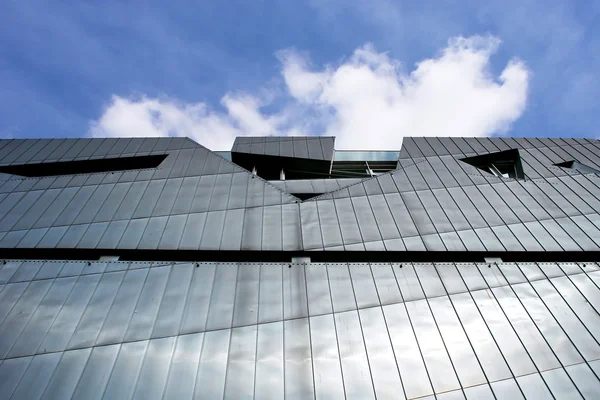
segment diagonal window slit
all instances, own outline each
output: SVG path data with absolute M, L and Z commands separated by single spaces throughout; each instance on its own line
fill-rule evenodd
M 481 155 L 463 158 L 460 160 L 486 172 L 490 173 L 498 177 L 517 179 L 525 179 L 525 175 L 523 171 L 522 165 L 519 153 L 517 149 L 512 149 L 503 151 Z
M 154 168 L 158 167 L 169 154 L 162 154 L 160 155 L 152 155 L 128 157 L 98 159 L 88 160 L 25 164 L 16 165 L 0 166 L 0 173 L 6 173 L 26 177 L 39 177 L 59 175 L 70 175 L 130 170 Z
M 590 174 L 588 173 L 600 174 L 600 171 L 594 168 L 587 165 L 581 163 L 575 160 L 570 160 L 572 161 L 568 161 L 559 163 L 552 164 L 555 166 L 559 167 L 566 168 L 578 171 L 583 174 Z

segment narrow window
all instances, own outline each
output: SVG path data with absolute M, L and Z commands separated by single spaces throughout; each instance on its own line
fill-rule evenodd
M 39 177 L 59 175 L 70 175 L 129 170 L 155 168 L 159 166 L 168 154 L 152 155 L 128 157 L 85 160 L 58 162 L 40 163 L 0 166 L 0 172 L 26 177 Z

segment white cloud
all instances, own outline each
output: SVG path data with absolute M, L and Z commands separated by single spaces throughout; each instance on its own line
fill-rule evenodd
M 420 61 L 410 73 L 404 72 L 399 61 L 377 51 L 369 44 L 357 49 L 349 59 L 337 65 L 315 70 L 310 68 L 308 57 L 293 50 L 287 50 L 278 54 L 282 67 L 283 82 L 291 100 L 281 110 L 267 113 L 261 109 L 270 99 L 243 93 L 228 93 L 220 100 L 224 111 L 217 111 L 203 103 L 188 104 L 171 99 L 133 98 L 114 97 L 102 116 L 91 124 L 90 133 L 94 136 L 188 136 L 212 149 L 229 149 L 235 136 L 321 134 L 337 136 L 336 148 L 377 149 L 400 148 L 403 136 L 482 136 L 506 132 L 525 110 L 530 74 L 522 61 L 511 59 L 497 79 L 490 73 L 490 59 L 501 43 L 496 37 L 452 38 L 438 56 Z
M 323 90 L 326 83 L 330 76 L 330 71 L 314 72 L 308 70 L 308 57 L 300 54 L 292 50 L 286 50 L 279 53 L 279 58 L 284 66 L 282 73 L 286 83 L 288 91 L 293 97 L 299 101 L 306 102 L 314 101 L 319 94 Z
M 261 136 L 277 134 L 277 121 L 281 118 L 277 116 L 266 117 L 260 113 L 260 100 L 250 95 L 235 95 L 227 94 L 220 100 L 226 112 L 222 113 L 214 112 L 204 103 L 185 103 L 169 98 L 149 98 L 144 96 L 137 98 L 125 98 L 118 96 L 113 96 L 110 103 L 98 120 L 91 123 L 89 134 L 96 137 L 112 136 L 110 137 L 186 136 L 192 138 L 210 149 L 221 150 L 229 149 L 236 136 Z

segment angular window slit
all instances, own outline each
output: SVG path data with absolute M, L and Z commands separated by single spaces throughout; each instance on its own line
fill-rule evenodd
M 463 158 L 460 160 L 486 172 L 493 174 L 497 177 L 517 179 L 525 179 L 525 175 L 523 171 L 520 155 L 517 149 L 510 149 L 510 150 Z
M 594 168 L 581 163 L 575 160 L 570 160 L 572 161 L 561 162 L 563 163 L 558 163 L 552 164 L 555 166 L 576 170 L 584 174 L 592 173 L 596 174 L 600 174 L 600 170 L 598 170 Z
M 0 166 L 0 173 L 4 173 L 16 175 L 24 177 L 39 177 L 61 175 L 69 175 L 107 172 L 140 169 L 157 168 L 169 154 L 162 154 L 160 155 L 152 155 L 128 157 L 85 160 L 57 162 L 24 164 L 16 165 Z

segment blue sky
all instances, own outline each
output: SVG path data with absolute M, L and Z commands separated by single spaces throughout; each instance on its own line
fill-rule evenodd
M 87 2 L 6 0 L 0 7 L 0 137 L 47 137 L 187 135 L 215 149 L 227 149 L 232 137 L 239 134 L 336 134 L 344 147 L 398 147 L 403 135 L 484 135 L 596 137 L 600 118 L 597 101 L 600 96 L 600 1 L 435 1 L 414 2 L 379 0 L 251 1 L 121 1 Z

